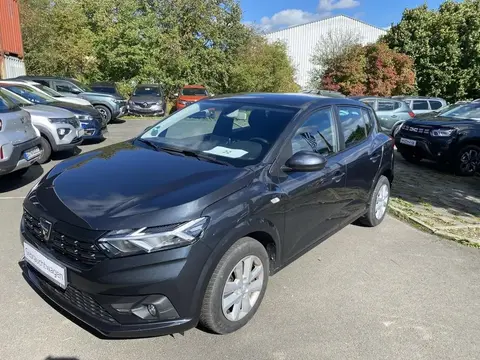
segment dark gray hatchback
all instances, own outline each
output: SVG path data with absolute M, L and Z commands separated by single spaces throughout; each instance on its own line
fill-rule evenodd
M 167 334 L 187 330 L 199 324 L 221 335 L 243 327 L 254 315 L 262 301 L 270 276 L 342 228 L 357 220 L 368 226 L 378 226 L 385 217 L 393 178 L 393 139 L 381 132 L 372 109 L 356 101 L 298 94 L 246 94 L 205 99 L 176 112 L 134 139 L 80 155 L 55 166 L 26 196 L 20 234 L 24 245 L 23 271 L 26 280 L 49 299 L 88 325 L 109 337 L 135 337 Z

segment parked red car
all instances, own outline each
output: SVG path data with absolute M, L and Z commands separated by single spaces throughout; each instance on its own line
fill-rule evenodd
M 193 103 L 209 96 L 210 96 L 207 90 L 204 86 L 200 85 L 187 85 L 182 88 L 178 94 L 176 94 L 177 98 L 176 105 L 176 110 L 179 110 Z

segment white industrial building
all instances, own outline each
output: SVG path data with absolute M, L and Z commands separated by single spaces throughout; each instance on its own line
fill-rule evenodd
M 266 34 L 267 40 L 273 42 L 279 40 L 286 43 L 289 55 L 296 69 L 296 82 L 305 89 L 307 87 L 310 79 L 310 74 L 314 67 L 310 60 L 314 52 L 316 46 L 322 39 L 323 34 L 332 33 L 347 32 L 356 34 L 364 45 L 369 43 L 373 43 L 377 41 L 379 37 L 385 34 L 385 30 L 344 15 L 339 15 L 305 24 L 294 26 L 281 30 Z

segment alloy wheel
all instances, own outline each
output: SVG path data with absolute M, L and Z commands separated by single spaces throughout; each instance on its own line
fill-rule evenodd
M 264 279 L 264 267 L 260 259 L 256 256 L 251 255 L 244 258 L 235 265 L 234 269 L 230 272 L 223 290 L 222 303 L 222 308 L 224 316 L 231 321 L 238 321 L 245 317 L 252 309 L 256 303 L 262 290 Z
M 477 150 L 473 149 L 469 149 L 465 151 L 465 152 L 461 154 L 460 161 L 460 168 L 463 173 L 474 173 L 478 168 L 480 164 L 480 154 Z
M 384 215 L 386 211 L 389 199 L 389 191 L 388 186 L 385 184 L 380 188 L 376 198 L 375 211 L 375 215 L 377 219 L 381 219 Z

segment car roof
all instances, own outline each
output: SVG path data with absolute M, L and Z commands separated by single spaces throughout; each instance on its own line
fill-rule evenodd
M 401 101 L 401 99 L 398 99 L 390 97 L 371 96 L 370 96 L 351 96 L 348 98 L 357 100 L 362 99 L 371 99 L 380 100 L 397 101 Z
M 398 99 L 405 100 L 409 99 L 413 100 L 417 99 L 422 100 L 440 100 L 444 101 L 444 99 L 439 97 L 418 96 L 417 96 L 394 96 L 393 99 Z
M 207 101 L 226 100 L 237 102 L 244 102 L 253 104 L 268 105 L 275 105 L 299 108 L 314 104 L 323 105 L 361 105 L 365 107 L 368 106 L 357 101 L 346 98 L 337 98 L 304 93 L 246 93 L 242 94 L 222 95 L 211 98 Z
M 20 76 L 14 79 L 46 79 L 59 80 L 72 81 L 76 81 L 75 79 L 66 77 L 45 76 L 29 76 L 25 75 L 27 76 Z
M 18 80 L 0 80 L 0 84 L 20 85 L 27 85 L 31 86 L 34 84 L 31 82 L 24 81 Z

